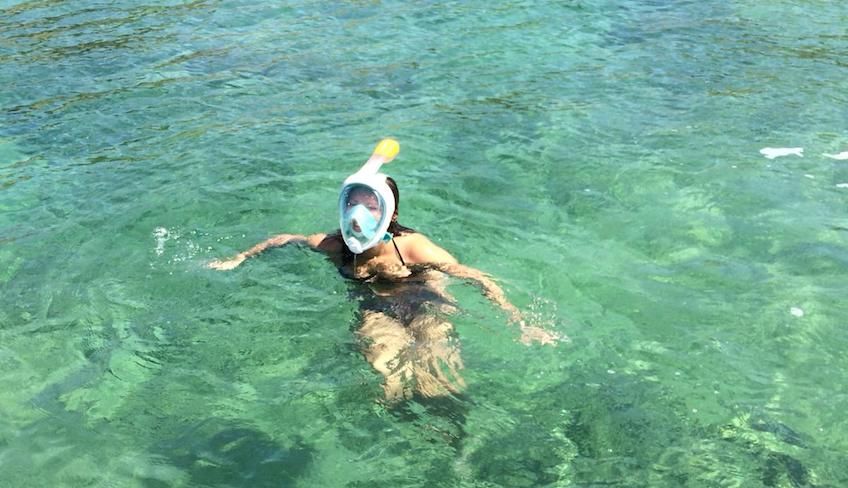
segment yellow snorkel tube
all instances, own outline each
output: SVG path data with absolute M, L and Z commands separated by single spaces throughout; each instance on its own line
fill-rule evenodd
M 396 140 L 389 138 L 385 138 L 380 141 L 373 150 L 372 154 L 363 166 L 356 174 L 376 174 L 382 165 L 390 162 L 396 157 L 399 152 L 399 144 Z

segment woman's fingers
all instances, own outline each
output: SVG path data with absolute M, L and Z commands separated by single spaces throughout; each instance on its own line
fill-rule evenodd
M 239 265 L 243 260 L 241 259 L 232 259 L 227 261 L 216 260 L 209 262 L 207 265 L 208 268 L 219 270 L 229 270 L 233 269 Z
M 559 339 L 559 335 L 541 328 L 533 326 L 524 326 L 522 329 L 521 342 L 528 345 L 534 342 L 537 342 L 543 345 L 548 344 L 555 345 Z

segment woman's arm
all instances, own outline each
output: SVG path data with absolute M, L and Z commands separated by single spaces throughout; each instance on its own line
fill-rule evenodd
M 320 243 L 325 239 L 325 234 L 315 234 L 310 236 L 306 236 L 293 234 L 279 234 L 268 239 L 229 259 L 223 260 L 215 260 L 208 263 L 207 267 L 218 270 L 229 270 L 238 266 L 248 258 L 255 256 L 272 247 L 280 247 L 289 244 L 307 244 L 312 248 L 318 250 L 323 250 Z
M 511 321 L 518 323 L 523 322 L 520 311 L 514 305 L 509 302 L 500 286 L 488 275 L 474 268 L 455 262 L 445 262 L 441 263 L 433 263 L 431 267 L 454 277 L 471 281 L 480 288 L 484 296 L 507 313 Z
M 525 344 L 536 342 L 543 344 L 555 344 L 561 336 L 537 326 L 527 324 L 518 308 L 508 301 L 503 291 L 490 276 L 476 269 L 457 263 L 440 263 L 433 267 L 452 276 L 472 281 L 478 285 L 488 299 L 507 313 L 510 321 L 518 325 L 521 332 L 521 342 Z
M 519 309 L 510 302 L 501 288 L 489 275 L 477 269 L 458 263 L 454 257 L 421 234 L 416 234 L 415 241 L 407 248 L 413 264 L 417 264 L 438 270 L 449 275 L 472 282 L 480 288 L 486 298 L 507 313 L 510 321 L 518 325 L 522 333 L 521 341 L 526 344 L 533 342 L 539 342 L 543 344 L 554 344 L 559 337 L 558 335 L 535 326 L 527 325 Z

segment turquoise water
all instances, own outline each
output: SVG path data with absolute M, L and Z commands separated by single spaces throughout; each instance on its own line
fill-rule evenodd
M 845 392 L 848 338 L 848 161 L 822 156 L 848 150 L 848 8 L 839 2 L 804 1 L 344 2 L 6 2 L 0 8 L 0 486 L 301 486 L 727 486 L 848 486 L 848 397 Z M 402 154 L 389 168 L 401 189 L 401 221 L 424 232 L 467 264 L 492 273 L 532 322 L 569 337 L 555 347 L 523 346 L 503 315 L 466 283 L 450 282 L 461 309 L 452 319 L 462 346 L 466 395 L 439 406 L 416 400 L 394 410 L 381 404 L 381 379 L 361 356 L 354 334 L 357 310 L 347 284 L 321 256 L 299 248 L 275 249 L 231 272 L 208 271 L 203 264 L 246 248 L 274 233 L 332 231 L 339 185 L 384 135 L 398 138 Z M 804 147 L 804 157 L 763 158 L 763 147 Z

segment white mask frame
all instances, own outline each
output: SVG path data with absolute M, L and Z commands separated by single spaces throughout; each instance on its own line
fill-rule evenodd
M 341 187 L 339 201 L 340 229 L 346 246 L 355 254 L 360 254 L 382 242 L 390 240 L 392 236 L 388 232 L 388 228 L 394 216 L 396 203 L 392 192 L 386 181 L 386 175 L 379 172 L 381 166 L 392 161 L 399 151 L 399 145 L 394 139 L 382 139 L 375 148 L 371 156 L 359 171 L 345 179 Z M 381 214 L 375 234 L 368 240 L 363 242 L 355 236 L 347 232 L 349 222 L 346 222 L 346 198 L 348 191 L 352 186 L 364 186 L 371 190 L 377 195 L 381 210 Z

